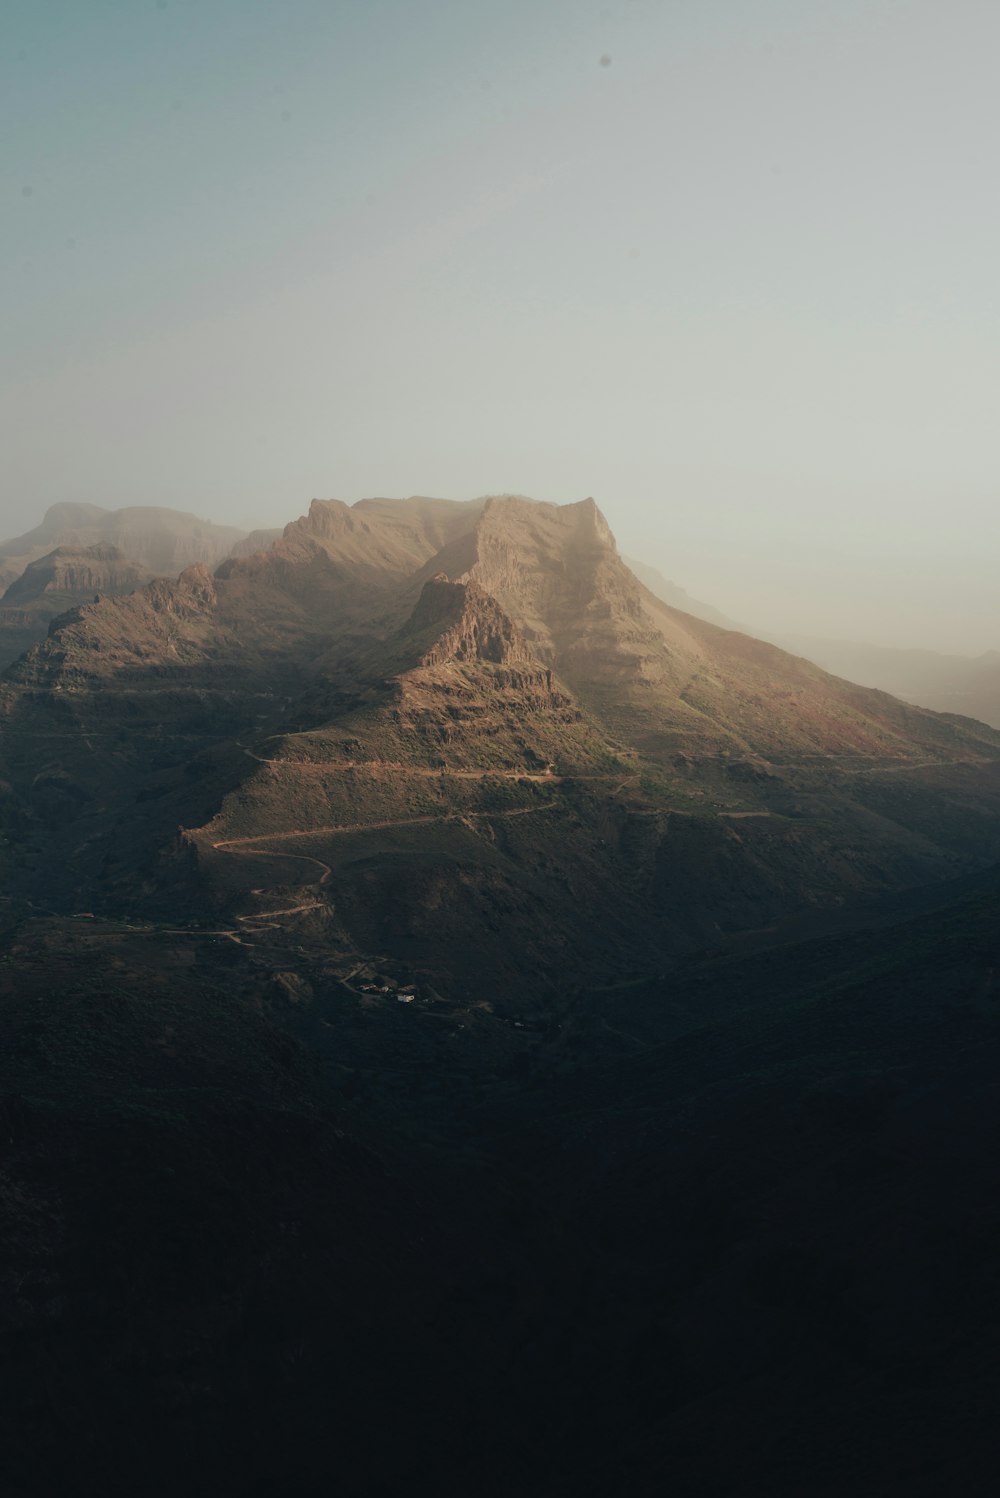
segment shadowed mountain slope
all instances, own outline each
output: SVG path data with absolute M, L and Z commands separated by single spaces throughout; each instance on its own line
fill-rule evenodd
M 305 1498 L 413 1490 L 568 1498 L 675 1492 L 686 1498 L 860 1492 L 903 1498 L 992 1492 L 997 1458 L 996 1078 L 1000 1047 L 995 877 L 881 929 L 674 964 L 665 976 L 552 992 L 531 1012 L 536 977 L 525 968 L 521 1007 L 505 1014 L 478 1000 L 491 983 L 492 950 L 482 952 L 476 998 L 449 1005 L 422 983 L 407 997 L 369 967 L 341 981 L 326 946 L 280 940 L 262 921 L 231 940 L 212 927 L 0 914 L 0 1116 L 3 1120 L 0 1383 L 7 1420 L 5 1465 L 11 1491 L 39 1498 L 66 1493 Z
M 474 583 L 454 584 L 439 576 L 426 583 L 412 618 L 383 644 L 370 648 L 355 661 L 356 691 L 331 721 L 301 733 L 271 737 L 244 751 L 256 766 L 208 825 L 188 835 L 217 906 L 249 931 L 274 916 L 308 916 L 347 972 L 370 952 L 396 953 L 436 982 L 472 989 L 488 952 L 492 993 L 511 992 L 522 984 L 526 961 L 540 987 L 550 988 L 562 953 L 575 946 L 572 963 L 608 963 L 611 934 L 650 947 L 635 931 L 641 919 L 634 896 L 607 901 L 607 821 L 620 813 L 618 805 L 599 806 L 638 778 L 633 764 L 584 713 L 541 661 L 494 599 Z M 513 949 L 506 931 L 516 919 L 519 940 Z

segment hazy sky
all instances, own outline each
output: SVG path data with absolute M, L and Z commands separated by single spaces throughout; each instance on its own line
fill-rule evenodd
M 239 524 L 283 523 L 315 496 L 518 491 L 558 502 L 594 494 L 624 547 L 748 624 L 953 648 L 1000 647 L 1000 443 L 1000 196 L 998 192 L 1000 6 L 990 0 L 259 0 L 5 0 L 0 10 L 0 241 L 2 257 L 0 536 L 26 528 L 55 499 L 175 505 Z

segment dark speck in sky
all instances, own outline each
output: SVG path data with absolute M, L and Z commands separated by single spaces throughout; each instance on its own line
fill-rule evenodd
M 603 54 L 599 60 L 601 66 L 606 68 L 611 66 L 612 59 L 609 54 Z

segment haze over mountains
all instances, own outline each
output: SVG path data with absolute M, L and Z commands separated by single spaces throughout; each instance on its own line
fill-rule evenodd
M 128 593 L 159 575 L 173 577 L 193 562 L 215 566 L 244 535 L 239 529 L 205 522 L 190 514 L 163 508 L 137 506 L 115 511 L 78 503 L 60 503 L 50 507 L 39 525 L 22 536 L 0 543 L 0 670 L 44 636 L 51 619 L 98 594 Z
M 1000 199 L 987 190 L 999 123 L 1000 6 L 986 4 L 523 0 L 519 5 L 11 1 L 3 7 L 3 491 L 0 543 L 0 1498 L 994 1498 L 1000 1461 L 1000 659 L 996 292 Z
M 780 634 L 734 622 L 712 606 L 696 599 L 652 567 L 628 558 L 628 565 L 654 594 L 677 608 L 720 625 L 768 639 L 786 651 L 808 658 L 832 673 L 862 685 L 878 688 L 906 701 L 938 711 L 978 718 L 994 727 L 1000 727 L 1000 652 L 989 650 L 976 657 L 871 644 L 845 638 L 827 638 L 804 634 Z
M 666 577 L 656 568 L 631 557 L 623 557 L 626 563 L 635 575 L 656 597 L 676 608 L 727 629 L 740 630 L 739 625 L 713 606 L 692 597 L 684 588 Z
M 679 612 L 652 595 L 621 560 L 605 519 L 591 499 L 562 507 L 506 496 L 463 503 L 433 500 L 318 502 L 266 550 L 185 571 L 126 595 L 81 603 L 8 672 L 1 688 L 5 727 L 0 753 L 18 811 L 11 851 L 22 887 L 136 913 L 165 899 L 161 869 L 183 853 L 169 899 L 210 903 L 246 922 L 293 891 L 321 922 L 334 907 L 345 963 L 362 956 L 372 937 L 350 890 L 358 857 L 366 864 L 366 911 L 413 903 L 412 927 L 433 929 L 426 902 L 468 910 L 463 938 L 433 958 L 457 985 L 469 984 L 499 890 L 562 868 L 521 921 L 543 947 L 555 925 L 579 979 L 590 966 L 580 909 L 606 907 L 636 947 L 662 951 L 770 918 L 977 867 L 1000 847 L 992 815 L 999 737 L 980 723 L 930 714 L 838 679 L 769 645 Z M 667 918 L 650 938 L 650 909 L 665 897 L 676 846 L 684 849 L 684 922 Z M 561 827 L 555 853 L 548 825 Z
M 11 582 L 0 603 L 0 670 L 45 636 L 50 622 L 68 609 L 102 594 L 130 593 L 153 578 L 150 571 L 126 557 L 116 546 L 99 544 L 88 547 L 60 546 L 26 566 L 23 572 Z
M 0 597 L 0 670 L 42 637 L 53 617 L 97 594 L 127 592 L 153 576 L 174 577 L 189 564 L 202 563 L 212 569 L 228 556 L 249 557 L 283 537 L 281 527 L 248 532 L 199 520 L 186 512 L 145 506 L 110 512 L 95 506 L 61 503 L 51 507 L 38 527 L 25 535 L 0 544 L 0 585 L 9 591 Z M 959 713 L 1000 727 L 1000 667 L 991 650 L 978 657 L 947 655 L 924 650 L 907 650 L 802 634 L 776 635 L 730 618 L 712 604 L 695 598 L 648 563 L 625 558 L 632 572 L 654 595 L 672 607 L 721 627 L 757 635 L 819 664 L 832 673 L 937 711 Z M 15 591 L 10 589 L 31 562 L 44 562 L 45 579 L 37 569 Z M 117 559 L 92 551 L 92 547 L 116 547 Z M 364 501 L 368 506 L 386 501 Z
M 63 502 L 51 506 L 38 526 L 25 534 L 0 544 L 0 580 L 12 581 L 28 564 L 57 547 L 87 547 L 100 544 L 114 545 L 127 557 L 157 575 L 175 575 L 191 563 L 202 562 L 212 566 L 224 558 L 244 533 L 233 527 L 205 522 L 188 513 L 159 507 L 139 506 L 109 511 L 95 505 Z
M 741 1490 L 801 1498 L 821 1460 L 831 1498 L 878 1471 L 879 1491 L 936 1498 L 942 1467 L 974 1482 L 988 1435 L 960 1443 L 976 1400 L 992 1411 L 993 1251 L 932 1253 L 935 1224 L 974 1237 L 972 1198 L 991 1199 L 996 867 L 1000 858 L 1000 733 L 980 721 L 910 706 L 721 624 L 658 574 L 635 575 L 594 500 L 559 506 L 504 494 L 479 500 L 318 501 L 279 535 L 236 539 L 199 529 L 209 554 L 167 577 L 84 535 L 26 564 L 7 594 L 27 615 L 73 600 L 0 678 L 0 1108 L 7 1141 L 0 1176 L 10 1227 L 0 1250 L 1 1373 L 15 1491 L 302 1498 L 411 1490 L 599 1498 L 616 1490 L 711 1495 Z M 181 520 L 166 520 L 167 551 L 196 545 Z M 941 1371 L 915 1330 L 952 1349 Z M 934 1290 L 935 1263 L 965 1287 Z
M 803 637 L 775 640 L 785 648 L 807 656 L 829 671 L 865 685 L 876 686 L 906 700 L 940 711 L 961 714 L 1000 728 L 1000 651 L 991 650 L 975 657 L 945 654 L 926 650 L 904 650 L 858 642 Z

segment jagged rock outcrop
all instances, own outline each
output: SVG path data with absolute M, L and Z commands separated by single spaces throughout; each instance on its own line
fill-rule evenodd
M 267 667 L 334 681 L 342 691 L 364 666 L 362 640 L 391 640 L 432 607 L 474 609 L 452 621 L 453 643 L 434 637 L 417 653 L 472 650 L 475 630 L 501 654 L 528 652 L 592 712 L 649 755 L 755 755 L 778 760 L 805 753 L 900 758 L 955 754 L 959 738 L 966 753 L 991 752 L 990 732 L 919 713 L 880 693 L 859 689 L 765 643 L 700 621 L 659 601 L 640 584 L 619 556 L 610 528 L 592 499 L 562 506 L 535 503 L 516 495 L 461 504 L 444 501 L 318 501 L 267 551 L 225 561 L 212 577 L 197 570 L 128 599 L 106 599 L 66 622 L 40 650 L 85 673 L 99 643 L 101 675 L 128 662 L 182 678 L 186 664 L 203 660 L 220 676 Z M 464 595 L 448 593 L 439 576 L 472 589 Z
M 535 664 L 523 636 L 493 597 L 475 583 L 452 583 L 441 573 L 425 585 L 419 602 L 411 618 L 410 627 L 414 634 L 433 633 L 437 636 L 435 643 L 420 656 L 420 665 L 431 666 L 448 660 L 467 661 L 479 660 L 497 664 Z
M 910 711 L 883 695 L 866 692 L 743 634 L 719 628 L 665 604 L 641 584 L 622 560 L 607 522 L 592 499 L 562 506 L 536 503 L 518 496 L 495 496 L 487 500 L 469 528 L 431 559 L 413 581 L 415 587 L 441 571 L 454 581 L 474 582 L 496 599 L 523 634 L 532 652 L 550 666 L 584 704 L 651 755 L 745 755 L 782 758 L 803 753 L 907 757 L 916 732 L 925 751 L 943 747 L 956 731 L 929 717 L 919 725 Z

